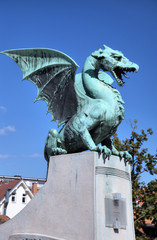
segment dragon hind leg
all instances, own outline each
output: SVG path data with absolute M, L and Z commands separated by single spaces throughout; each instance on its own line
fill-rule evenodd
M 46 161 L 50 161 L 49 160 L 50 157 L 55 155 L 66 154 L 67 152 L 66 150 L 61 147 L 61 141 L 59 137 L 59 134 L 56 129 L 51 129 L 48 134 L 45 145 L 44 154 Z

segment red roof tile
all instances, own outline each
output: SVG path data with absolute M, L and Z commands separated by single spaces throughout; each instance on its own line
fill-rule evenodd
M 8 216 L 4 215 L 0 215 L 0 224 L 1 224 L 9 220 L 10 218 Z
M 2 182 L 0 186 L 0 201 L 5 197 L 7 190 L 8 189 L 12 190 L 21 180 L 20 179 L 18 180 L 14 180 L 7 183 L 6 182 Z

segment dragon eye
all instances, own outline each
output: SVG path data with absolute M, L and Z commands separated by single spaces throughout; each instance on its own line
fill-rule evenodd
M 118 61 L 121 61 L 122 57 L 123 56 L 113 56 L 114 59 Z

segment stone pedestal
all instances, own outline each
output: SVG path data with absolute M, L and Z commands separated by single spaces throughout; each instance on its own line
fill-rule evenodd
M 95 152 L 84 152 L 82 153 L 63 155 L 51 157 L 49 167 L 47 181 L 44 186 L 37 194 L 34 198 L 15 218 L 0 226 L 0 240 L 68 240 L 135 240 L 134 233 L 131 187 L 130 174 L 130 166 L 117 157 L 113 156 L 108 159 L 104 160 L 103 156 Z

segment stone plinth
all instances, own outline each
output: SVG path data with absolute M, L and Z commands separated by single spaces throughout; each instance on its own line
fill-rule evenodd
M 103 155 L 99 156 L 97 152 L 86 152 L 82 153 L 56 156 L 50 159 L 47 181 L 44 186 L 37 194 L 31 202 L 15 217 L 11 220 L 0 226 L 0 240 L 56 240 L 112 240 L 135 240 L 134 232 L 130 173 L 130 166 L 116 156 L 111 156 L 109 160 L 104 160 Z

